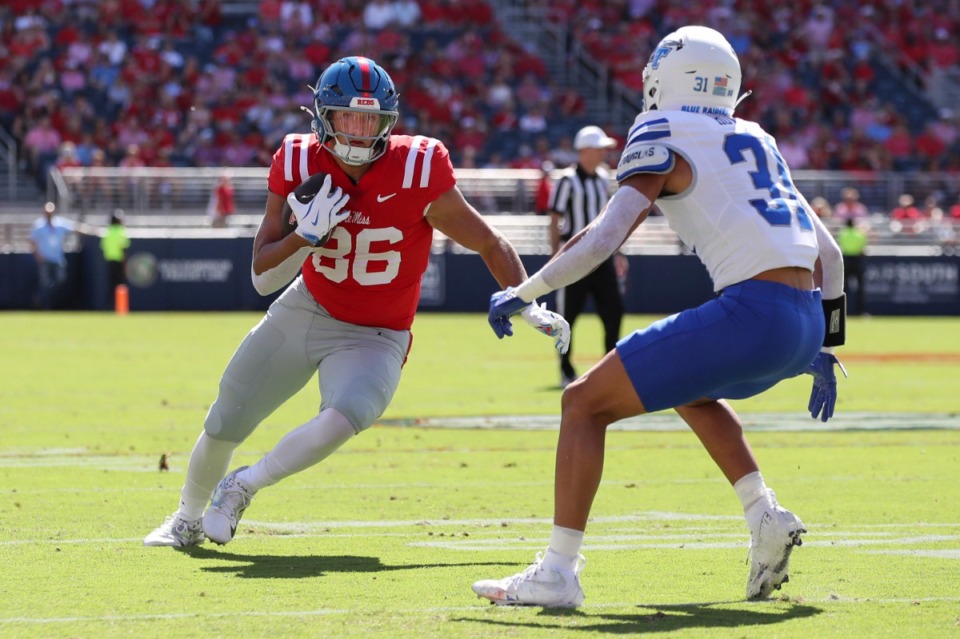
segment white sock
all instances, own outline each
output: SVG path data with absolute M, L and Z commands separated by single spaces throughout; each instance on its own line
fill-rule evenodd
M 185 483 L 182 489 L 178 513 L 186 519 L 196 520 L 200 518 L 217 485 L 227 472 L 233 452 L 239 444 L 215 439 L 207 435 L 204 430 L 196 442 L 189 461 Z
M 560 568 L 571 571 L 575 569 L 584 537 L 584 531 L 577 530 L 554 525 L 551 534 L 551 539 L 547 552 L 544 557 L 543 563 L 549 567 Z
M 733 486 L 736 493 L 740 500 L 745 513 L 755 504 L 762 503 L 765 508 L 773 505 L 769 490 L 764 481 L 760 472 L 755 471 L 740 478 Z
M 326 458 L 355 434 L 354 428 L 342 414 L 333 409 L 325 409 L 317 416 L 284 436 L 277 445 L 254 465 L 236 476 L 252 493 L 274 484 L 287 477 L 312 466 Z

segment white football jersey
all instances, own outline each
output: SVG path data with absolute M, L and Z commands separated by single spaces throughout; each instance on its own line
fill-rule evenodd
M 695 251 L 707 268 L 717 291 L 773 268 L 796 266 L 813 270 L 818 254 L 818 246 L 812 218 L 815 214 L 796 189 L 774 139 L 755 123 L 719 114 L 690 113 L 681 111 L 652 111 L 639 114 L 632 126 L 618 168 L 618 182 L 641 172 L 663 173 L 671 170 L 675 162 L 674 154 L 680 154 L 692 167 L 693 179 L 690 187 L 682 193 L 658 198 L 656 202 L 671 227 L 687 245 Z

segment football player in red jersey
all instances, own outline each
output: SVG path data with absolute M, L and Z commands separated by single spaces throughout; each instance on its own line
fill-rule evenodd
M 335 62 L 322 73 L 314 93 L 313 134 L 288 134 L 275 154 L 269 173 L 266 211 L 254 241 L 252 276 L 255 288 L 264 296 L 290 284 L 236 350 L 220 381 L 219 394 L 209 411 L 189 463 L 178 510 L 143 540 L 147 546 L 190 546 L 208 539 L 221 544 L 231 541 L 241 516 L 257 491 L 323 460 L 350 438 L 371 426 L 384 412 L 396 390 L 412 338 L 410 332 L 435 230 L 480 255 L 501 288 L 521 283 L 527 275 L 515 250 L 465 199 L 457 187 L 448 151 L 439 140 L 423 136 L 390 135 L 398 116 L 398 94 L 388 73 L 369 58 L 349 57 Z M 318 414 L 290 432 L 256 464 L 227 473 L 233 452 L 260 423 L 304 386 L 317 371 L 322 402 Z M 526 322 L 554 339 L 557 349 L 566 349 L 570 329 L 563 318 L 533 303 L 522 313 Z M 326 174 L 316 195 L 304 203 L 293 191 L 310 176 Z M 283 215 L 285 202 L 296 217 L 295 231 L 285 234 Z

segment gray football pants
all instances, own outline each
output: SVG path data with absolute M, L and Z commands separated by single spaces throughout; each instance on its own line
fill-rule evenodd
M 385 411 L 396 390 L 411 338 L 410 332 L 348 324 L 334 319 L 314 299 L 299 276 L 270 307 L 265 316 L 247 335 L 228 364 L 219 384 L 219 393 L 205 420 L 204 429 L 214 439 L 239 443 L 246 439 L 261 422 L 301 389 L 317 370 L 321 397 L 320 411 L 330 406 L 343 414 L 358 433 L 372 425 Z

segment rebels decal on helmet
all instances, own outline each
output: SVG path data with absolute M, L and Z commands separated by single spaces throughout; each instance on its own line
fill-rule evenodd
M 314 92 L 313 130 L 324 149 L 350 165 L 366 164 L 382 156 L 386 149 L 388 139 L 398 119 L 398 94 L 392 80 L 385 70 L 372 60 L 364 57 L 346 57 L 332 64 L 321 74 Z

